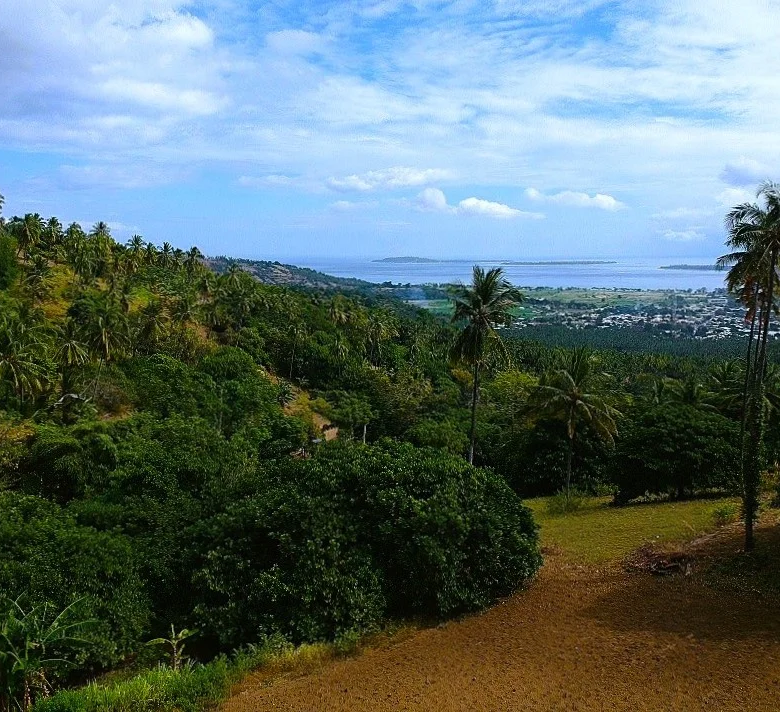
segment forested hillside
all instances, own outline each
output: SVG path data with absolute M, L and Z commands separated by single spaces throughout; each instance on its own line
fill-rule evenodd
M 14 651 L 29 650 L 23 666 L 0 654 L 0 709 L 11 700 L 32 700 L 116 666 L 149 663 L 151 637 L 179 635 L 201 661 L 279 636 L 294 642 L 338 639 L 411 615 L 435 619 L 485 607 L 532 577 L 540 564 L 535 523 L 518 496 L 583 491 L 614 494 L 616 501 L 738 491 L 740 427 L 744 376 L 740 362 L 711 358 L 562 348 L 519 339 L 487 339 L 479 360 L 452 357 L 460 323 L 452 325 L 397 301 L 300 285 L 294 288 L 263 284 L 234 262 L 214 273 L 196 247 L 185 251 L 134 236 L 124 245 L 114 240 L 105 222 L 88 229 L 30 215 L 0 222 L 0 588 L 4 618 L 0 630 Z M 767 433 L 770 453 L 778 447 L 778 418 L 771 408 Z M 766 396 L 773 406 L 780 397 L 778 373 L 771 369 Z M 467 464 L 472 403 L 476 423 L 474 466 Z M 339 429 L 337 442 L 325 443 L 323 427 Z M 49 641 L 37 657 L 27 648 L 43 638 Z

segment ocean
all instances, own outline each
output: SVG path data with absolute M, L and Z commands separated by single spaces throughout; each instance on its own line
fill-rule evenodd
M 401 263 L 377 262 L 367 259 L 331 259 L 302 258 L 284 261 L 298 266 L 311 268 L 338 277 L 351 277 L 377 283 L 388 282 L 410 284 L 470 282 L 474 262 L 486 268 L 502 266 L 508 279 L 519 287 L 557 287 L 692 290 L 702 289 L 713 290 L 724 286 L 725 273 L 721 271 L 710 271 L 675 269 L 659 269 L 663 266 L 679 264 L 711 264 L 715 261 L 694 260 L 681 258 L 623 259 L 610 264 L 558 264 L 510 265 L 497 261 L 465 261 L 434 263 Z

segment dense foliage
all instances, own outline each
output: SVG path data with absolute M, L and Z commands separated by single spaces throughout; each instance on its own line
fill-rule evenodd
M 463 305 L 452 325 L 359 284 L 350 292 L 332 291 L 326 280 L 303 275 L 313 286 L 280 287 L 259 282 L 237 264 L 219 258 L 211 271 L 198 251 L 155 246 L 136 235 L 121 246 L 102 222 L 90 230 L 28 215 L 0 223 L 0 591 L 9 596 L 4 612 L 67 609 L 86 626 L 53 675 L 62 684 L 131 659 L 149 638 L 185 628 L 197 631 L 187 645 L 203 660 L 279 633 L 294 641 L 326 640 L 375 627 L 392 617 L 440 618 L 483 607 L 522 584 L 540 565 L 535 525 L 518 497 L 576 490 L 615 492 L 618 503 L 649 496 L 678 497 L 740 489 L 739 435 L 743 421 L 744 362 L 722 357 L 736 346 L 706 351 L 700 346 L 651 349 L 600 330 L 599 350 L 587 350 L 573 331 L 535 341 L 495 329 L 518 295 L 494 275 L 498 292 L 463 289 L 456 295 Z M 780 443 L 780 374 L 769 358 L 762 390 L 766 416 L 761 456 L 774 460 Z

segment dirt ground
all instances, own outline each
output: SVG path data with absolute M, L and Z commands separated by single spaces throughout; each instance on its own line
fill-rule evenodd
M 261 675 L 250 678 L 220 710 L 227 712 L 278 710 L 299 712 L 384 710 L 403 711 L 535 711 L 664 710 L 676 711 L 780 711 L 780 606 L 777 599 L 754 593 L 734 593 L 704 585 L 697 576 L 660 576 L 627 572 L 618 562 L 601 567 L 576 565 L 555 552 L 546 554 L 544 567 L 532 585 L 484 613 L 418 632 L 394 645 L 368 650 L 354 658 L 331 661 L 313 673 L 287 675 L 270 682 Z

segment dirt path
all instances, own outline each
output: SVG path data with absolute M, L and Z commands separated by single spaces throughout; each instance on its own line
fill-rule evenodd
M 222 712 L 281 710 L 300 712 L 386 710 L 443 711 L 510 710 L 563 712 L 583 710 L 755 711 L 780 709 L 780 619 L 777 601 L 714 590 L 683 576 L 668 578 L 626 573 L 619 566 L 585 567 L 565 562 L 561 556 L 551 555 L 536 581 L 527 589 L 482 614 L 418 633 L 390 647 L 368 651 L 355 658 L 332 662 L 312 674 L 283 677 L 270 684 L 260 677 L 252 678 L 222 707 Z

